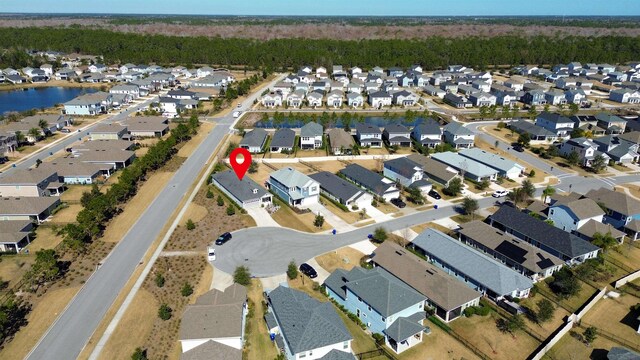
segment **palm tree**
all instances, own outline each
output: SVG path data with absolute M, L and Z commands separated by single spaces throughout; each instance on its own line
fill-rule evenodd
M 48 124 L 46 120 L 42 119 L 40 119 L 38 123 L 38 127 L 43 130 L 44 130 L 48 128 Z
M 549 185 L 547 185 L 547 186 L 543 191 L 542 196 L 543 194 L 543 202 L 547 203 L 546 202 L 547 198 L 554 195 L 556 192 L 555 188 Z
M 35 128 L 31 128 L 28 132 L 28 135 L 32 137 L 35 141 L 37 141 L 41 138 L 41 134 L 42 130 L 34 127 Z
M 25 142 L 26 140 L 26 138 L 24 134 L 20 131 L 16 131 L 15 133 L 17 145 L 19 146 Z

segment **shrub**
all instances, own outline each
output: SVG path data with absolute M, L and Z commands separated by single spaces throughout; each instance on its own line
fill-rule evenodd
M 480 316 L 487 316 L 491 312 L 491 308 L 490 307 L 485 305 L 486 306 L 477 307 L 475 311 L 476 314 Z
M 146 349 L 143 349 L 139 347 L 135 349 L 135 350 L 131 357 L 131 360 L 147 360 L 148 358 Z
M 373 235 L 372 240 L 377 243 L 383 243 L 388 237 L 388 235 L 386 231 L 383 227 L 380 227 L 376 228 Z
M 295 262 L 292 260 L 288 265 L 287 271 L 287 275 L 289 279 L 293 280 L 293 279 L 297 278 L 298 274 L 298 269 Z
M 224 206 L 224 200 L 222 196 L 220 195 L 219 194 L 216 200 L 218 206 Z
M 378 333 L 373 333 L 372 336 L 376 343 L 376 344 L 380 345 L 384 344 L 385 340 L 385 338 L 382 334 Z
M 191 220 L 193 219 L 188 219 L 186 225 L 186 229 L 190 231 L 195 229 L 196 227 L 195 223 Z
M 231 216 L 235 215 L 236 211 L 234 206 L 231 204 L 227 207 L 226 212 L 226 214 L 230 216 Z
M 162 288 L 165 284 L 165 279 L 161 273 L 157 273 L 155 279 L 155 284 L 158 286 L 156 287 Z
M 240 266 L 235 269 L 233 277 L 235 283 L 246 286 L 250 284 L 251 280 L 251 277 L 250 272 L 248 268 L 244 266 Z
M 325 219 L 324 218 L 322 215 L 318 214 L 317 214 L 314 219 L 314 221 L 313 225 L 318 228 L 321 228 L 324 224 Z
M 185 283 L 182 288 L 181 290 L 181 294 L 183 297 L 187 297 L 193 294 L 193 288 L 189 283 Z
M 446 332 L 450 332 L 451 330 L 451 328 L 445 323 L 435 316 L 429 316 L 429 318 L 428 319 L 437 326 Z
M 535 170 L 531 169 L 533 170 L 529 170 L 531 171 L 529 172 L 528 177 L 531 177 L 529 178 L 535 177 L 536 173 Z
M 170 319 L 172 316 L 172 309 L 166 304 L 162 304 L 159 309 L 158 312 L 158 314 L 159 318 L 165 321 Z
M 465 308 L 463 312 L 465 317 L 469 317 L 473 316 L 476 312 L 476 308 L 472 306 L 470 307 Z
M 210 199 L 214 197 L 214 195 L 212 191 L 210 190 L 212 189 L 208 189 L 206 194 L 206 198 L 209 198 Z

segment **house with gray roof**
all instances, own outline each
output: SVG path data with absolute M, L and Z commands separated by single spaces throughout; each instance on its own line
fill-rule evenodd
M 374 266 L 381 268 L 405 283 L 426 297 L 425 306 L 433 308 L 436 316 L 446 322 L 452 321 L 461 316 L 465 308 L 478 305 L 482 294 L 468 287 L 441 269 L 420 258 L 397 244 L 390 242 L 386 242 L 375 249 L 371 257 Z
M 425 318 L 424 307 L 426 297 L 382 268 L 366 269 L 356 267 L 349 271 L 337 269 L 326 279 L 324 283 L 328 296 L 360 319 L 372 333 L 384 334 L 386 343 L 395 353 L 400 353 L 421 342 L 423 332 L 431 332 L 422 324 Z
M 595 201 L 588 198 L 560 200 L 555 201 L 552 197 L 550 208 L 548 210 L 548 219 L 552 220 L 554 226 L 568 232 L 575 232 L 589 221 L 602 222 L 605 213 Z
M 599 113 L 595 116 L 597 120 L 597 125 L 605 130 L 607 134 L 623 134 L 626 129 L 627 120 L 615 115 L 607 113 Z
M 289 205 L 293 207 L 305 208 L 318 202 L 320 191 L 320 184 L 308 176 L 290 167 L 286 167 L 278 170 L 271 173 L 268 180 L 266 182 L 267 188 Z
M 459 240 L 466 244 L 475 248 L 505 264 L 514 270 L 530 278 L 535 282 L 550 276 L 564 265 L 564 261 L 555 256 L 524 241 L 516 238 L 481 221 L 477 220 L 467 223 L 461 224 L 458 232 Z
M 121 123 L 126 126 L 128 134 L 136 138 L 142 138 L 161 137 L 169 132 L 169 122 L 167 118 L 159 116 L 138 116 L 134 117 L 129 117 Z
M 264 129 L 260 128 L 255 128 L 244 135 L 243 139 L 239 142 L 239 147 L 249 150 L 250 153 L 260 153 L 264 151 L 264 147 L 267 140 L 268 134 Z
M 391 124 L 385 127 L 383 133 L 383 138 L 386 143 L 390 146 L 411 147 L 411 142 L 410 133 L 409 129 L 405 126 L 401 124 Z
M 531 140 L 536 141 L 554 141 L 558 138 L 557 134 L 546 129 L 531 122 L 520 119 L 522 120 L 513 121 L 509 123 L 509 128 L 512 129 L 519 134 L 528 134 Z
M 272 203 L 272 195 L 246 175 L 240 181 L 232 170 L 227 170 L 213 174 L 211 178 L 212 184 L 222 191 L 226 195 L 230 198 L 239 206 L 244 209 L 262 207 L 266 207 Z
M 640 353 L 631 350 L 623 347 L 612 347 L 607 354 L 607 360 L 640 360 Z
M 350 164 L 339 171 L 340 174 L 357 185 L 365 189 L 371 193 L 388 201 L 399 196 L 400 194 L 393 181 L 384 177 L 357 164 Z
M 524 174 L 525 170 L 524 166 L 514 161 L 486 151 L 476 148 L 470 148 L 468 149 L 463 149 L 457 153 L 462 156 L 485 165 L 498 171 L 498 175 L 506 178 L 515 179 Z
M 110 124 L 101 124 L 92 129 L 90 133 L 90 138 L 93 142 L 93 140 L 120 140 L 124 138 L 128 133 L 127 127 L 116 123 L 112 123 Z
M 272 138 L 269 148 L 270 152 L 275 153 L 285 152 L 292 153 L 295 145 L 295 138 L 296 136 L 294 131 L 290 129 L 286 128 L 281 128 L 276 130 Z
M 282 338 L 282 350 L 287 360 L 308 359 L 353 359 L 351 344 L 353 337 L 331 303 L 319 301 L 300 291 L 282 286 L 267 293 L 268 314 L 272 314 L 275 325 L 273 334 Z M 335 353 L 342 351 L 345 355 Z
M 570 135 L 574 128 L 575 124 L 573 120 L 560 114 L 544 111 L 536 117 L 535 124 L 555 134 L 559 137 L 566 137 Z
M 445 141 L 450 144 L 457 149 L 466 148 L 470 148 L 474 146 L 475 138 L 475 134 L 470 130 L 464 126 L 460 123 L 453 121 L 443 127 L 443 136 Z
M 300 134 L 300 145 L 301 149 L 317 149 L 323 147 L 323 139 L 324 131 L 322 125 L 315 122 L 309 122 L 301 127 Z
M 549 253 L 559 258 L 569 264 L 578 264 L 597 256 L 600 248 L 573 234 L 564 231 L 544 221 L 510 206 L 501 206 L 496 213 L 490 216 L 489 221 L 490 225 Z
M 388 160 L 383 163 L 383 172 L 384 176 L 406 187 L 417 187 L 425 194 L 431 190 L 432 185 L 428 180 L 424 179 L 424 171 L 422 165 L 413 161 L 406 157 L 402 157 L 394 159 Z
M 214 353 L 216 360 L 242 360 L 242 356 L 243 352 L 230 346 L 211 340 L 209 340 L 204 343 L 181 354 L 180 356 L 180 360 L 209 360 Z
M 97 92 L 95 93 L 90 93 L 79 96 L 65 103 L 64 104 L 64 114 L 71 115 L 78 115 L 91 116 L 106 113 L 111 106 L 111 94 L 103 92 Z
M 349 91 L 346 96 L 348 106 L 355 108 L 363 106 L 364 102 L 364 98 L 360 93 L 360 86 L 356 84 L 352 83 L 348 86 Z
M 235 349 L 241 355 L 244 343 L 245 327 L 245 321 L 248 310 L 247 301 L 247 290 L 243 285 L 233 284 L 222 291 L 213 289 L 197 298 L 195 304 L 187 306 L 182 316 L 179 335 L 182 351 L 184 353 L 204 345 L 211 341 Z
M 83 162 L 98 164 L 106 164 L 110 165 L 115 169 L 120 169 L 128 167 L 136 158 L 135 152 L 126 150 L 110 149 L 106 149 L 102 150 L 95 150 L 81 151 L 74 153 L 74 157 Z
M 446 187 L 452 179 L 459 176 L 456 170 L 440 162 L 423 155 L 417 154 L 410 154 L 407 158 L 421 165 L 425 175 L 428 180 L 439 184 Z
M 99 176 L 109 177 L 112 170 L 114 169 L 108 165 L 106 170 L 103 165 L 87 163 L 75 160 L 68 160 L 63 158 L 41 164 L 39 168 L 48 169 L 56 172 L 58 177 L 57 181 L 68 185 L 75 184 L 93 184 Z
M 439 123 L 435 120 L 431 118 L 428 118 L 421 121 L 414 127 L 411 133 L 412 138 L 423 146 L 429 148 L 434 148 L 442 143 L 442 130 Z
M 13 221 L 0 221 L 0 251 L 17 253 L 19 252 L 30 243 L 34 226 L 32 222 L 28 220 L 15 220 Z
M 371 194 L 354 185 L 354 184 L 336 175 L 326 171 L 321 172 L 309 175 L 309 177 L 318 182 L 320 185 L 321 194 L 349 208 L 357 207 L 358 208 L 362 208 L 370 204 L 373 199 Z
M 463 156 L 458 153 L 452 152 L 444 152 L 440 153 L 435 153 L 431 155 L 431 158 L 445 165 L 450 168 L 454 169 L 462 176 L 478 182 L 485 180 L 495 180 L 498 175 L 498 171 L 495 169 L 469 158 Z
M 53 210 L 60 205 L 60 201 L 59 197 L 2 197 L 0 200 L 0 221 L 14 220 L 23 221 L 30 221 L 34 223 L 40 223 L 47 219 L 52 214 Z
M 412 242 L 412 246 L 420 253 L 426 256 L 430 262 L 462 281 L 468 286 L 496 300 L 500 300 L 506 296 L 518 298 L 524 298 L 528 296 L 533 284 L 532 280 L 474 249 L 435 229 L 428 228 L 417 236 Z
M 370 105 L 375 108 L 381 108 L 385 106 L 390 106 L 392 103 L 392 96 L 386 91 L 375 91 L 370 92 L 368 99 Z
M 621 228 L 635 220 L 640 220 L 640 201 L 622 192 L 615 191 L 605 188 L 591 190 L 584 195 L 586 197 L 605 207 L 607 210 L 603 220 L 604 223 L 610 224 L 617 228 Z
M 382 137 L 382 131 L 376 126 L 369 124 L 361 123 L 357 123 L 355 127 L 356 131 L 356 137 L 361 147 L 367 147 L 378 148 L 382 147 L 383 142 Z
M 12 169 L 4 173 L 0 174 L 0 197 L 34 197 L 55 196 L 60 194 L 64 189 L 64 185 L 59 182 L 58 175 L 55 169 L 42 167 L 37 168 L 21 169 Z

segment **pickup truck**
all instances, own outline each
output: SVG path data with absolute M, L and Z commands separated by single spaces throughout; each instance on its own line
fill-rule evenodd
M 238 118 L 241 114 L 241 112 L 239 111 L 234 111 L 236 112 L 232 112 L 234 113 L 232 114 L 234 118 Z

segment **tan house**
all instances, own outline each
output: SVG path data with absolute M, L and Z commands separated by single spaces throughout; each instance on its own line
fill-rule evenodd
M 18 221 L 0 221 L 0 251 L 5 252 L 18 252 L 31 242 L 30 234 L 34 226 L 32 222 L 27 220 L 20 220 Z
M 55 208 L 60 205 L 60 199 L 57 197 L 31 197 L 11 198 L 5 197 L 0 199 L 0 221 L 8 221 L 12 220 L 21 221 L 30 221 L 36 223 L 40 223 L 47 219 Z
M 48 166 L 43 168 L 23 169 L 13 169 L 11 172 L 0 175 L 0 196 L 9 197 L 31 197 L 56 196 L 62 192 L 64 185 L 58 181 L 58 175 L 56 171 Z
M 161 137 L 168 133 L 169 131 L 168 119 L 160 116 L 142 116 L 140 117 L 132 117 L 122 122 L 122 125 L 126 126 L 130 135 L 136 138 L 140 138 Z
M 90 133 L 90 137 L 92 141 L 97 140 L 119 140 L 123 138 L 128 132 L 128 127 L 117 124 L 102 124 L 93 129 Z

